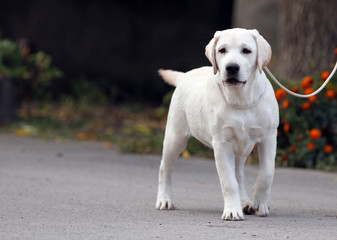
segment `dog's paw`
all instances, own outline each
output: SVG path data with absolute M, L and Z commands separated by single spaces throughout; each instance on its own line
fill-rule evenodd
M 241 209 L 240 210 L 236 210 L 235 212 L 235 210 L 225 209 L 223 215 L 222 214 L 222 219 L 228 221 L 242 221 L 244 218 L 243 213 Z
M 173 201 L 171 199 L 167 198 L 158 198 L 156 204 L 156 209 L 159 210 L 174 210 L 174 208 Z
M 267 217 L 269 213 L 270 208 L 268 204 L 266 203 L 262 204 L 255 204 L 256 214 L 261 217 Z
M 255 214 L 256 210 L 253 205 L 254 204 L 246 204 L 248 205 L 243 205 L 244 207 L 243 206 L 242 210 L 244 213 L 245 214 L 250 215 Z
M 252 201 L 248 200 L 244 201 L 242 201 L 243 210 L 244 214 L 251 215 L 251 214 L 255 214 L 256 210 Z

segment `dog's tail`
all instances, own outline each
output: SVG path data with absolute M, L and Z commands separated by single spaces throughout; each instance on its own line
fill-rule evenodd
M 173 86 L 177 86 L 179 79 L 186 73 L 171 70 L 167 70 L 161 69 L 159 70 L 158 71 L 159 75 L 163 78 L 165 82 Z

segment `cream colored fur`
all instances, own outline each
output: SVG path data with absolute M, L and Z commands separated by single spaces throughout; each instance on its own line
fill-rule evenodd
M 269 206 L 274 170 L 277 130 L 279 119 L 278 106 L 273 89 L 262 69 L 270 61 L 271 51 L 269 44 L 256 30 L 236 29 L 215 32 L 214 37 L 206 47 L 206 54 L 213 67 L 203 67 L 184 73 L 168 70 L 159 70 L 160 74 L 167 83 L 176 86 L 171 102 L 167 122 L 163 147 L 163 153 L 159 173 L 159 181 L 156 208 L 161 210 L 174 208 L 171 191 L 171 174 L 174 162 L 181 152 L 185 149 L 189 137 L 193 136 L 214 150 L 215 162 L 220 181 L 224 202 L 222 220 L 244 220 L 243 212 L 250 214 L 255 212 L 261 216 L 266 216 L 269 212 Z M 259 174 L 253 192 L 253 202 L 248 196 L 244 184 L 244 167 L 246 159 L 256 144 L 259 157 Z M 240 68 L 233 76 L 228 68 L 234 65 Z

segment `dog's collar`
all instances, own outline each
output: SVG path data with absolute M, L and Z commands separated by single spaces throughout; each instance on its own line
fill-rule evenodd
M 238 109 L 239 110 L 243 110 L 248 109 L 254 107 L 260 103 L 264 96 L 266 92 L 267 86 L 267 85 L 266 83 L 264 90 L 257 100 L 251 104 L 242 106 L 243 105 L 234 104 L 230 104 L 232 108 Z M 220 92 L 223 98 L 225 99 L 225 96 L 224 96 L 222 91 L 220 89 Z M 222 87 L 219 83 L 219 87 L 222 88 Z
M 251 104 L 242 106 L 242 105 L 235 104 L 231 104 L 231 107 L 236 109 L 243 110 L 251 108 L 255 106 L 260 103 L 264 96 L 266 92 L 267 86 L 267 84 L 265 84 L 265 87 L 263 92 L 256 101 Z

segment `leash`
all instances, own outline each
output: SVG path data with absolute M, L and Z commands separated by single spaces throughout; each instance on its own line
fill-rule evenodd
M 288 93 L 291 95 L 301 98 L 308 98 L 313 96 L 319 93 L 328 83 L 335 73 L 337 68 L 337 62 L 336 62 L 334 67 L 328 78 L 325 81 L 320 88 L 319 88 L 314 92 L 310 94 L 306 95 L 300 94 L 295 93 L 283 86 L 275 77 L 270 71 L 267 67 L 266 65 L 264 68 L 264 69 L 269 75 L 276 84 L 283 89 Z

